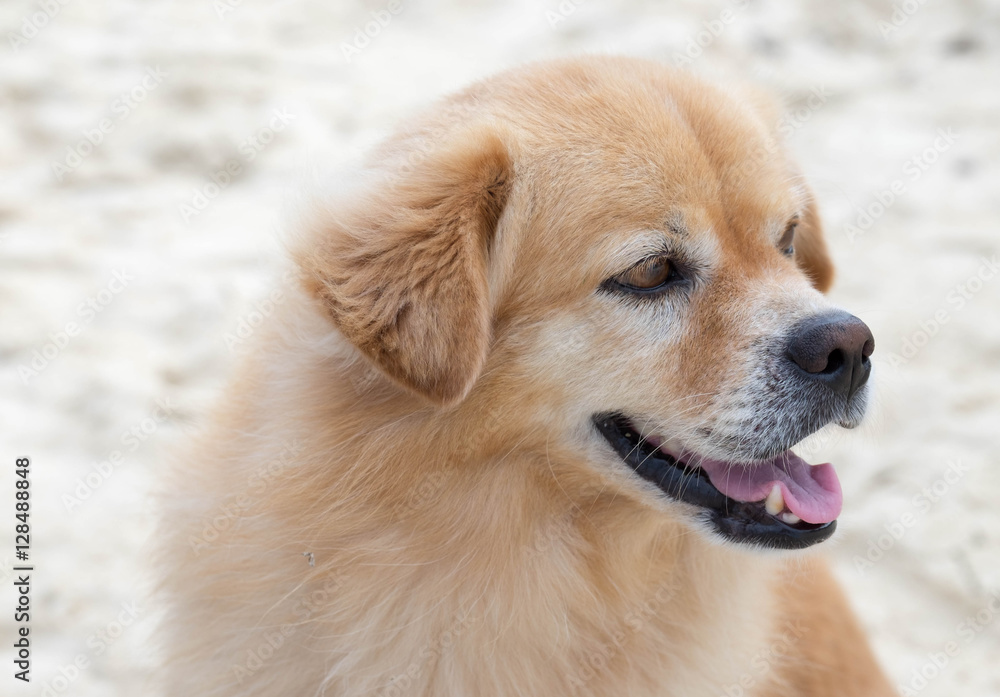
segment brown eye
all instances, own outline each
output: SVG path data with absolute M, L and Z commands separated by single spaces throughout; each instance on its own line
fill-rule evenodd
M 795 230 L 798 224 L 798 219 L 793 219 L 787 226 L 785 231 L 782 237 L 779 241 L 778 246 L 779 250 L 785 255 L 790 256 L 794 253 L 794 238 Z
M 666 257 L 652 257 L 641 262 L 613 279 L 616 284 L 630 290 L 642 292 L 656 290 L 664 286 L 669 282 L 679 277 L 670 261 Z

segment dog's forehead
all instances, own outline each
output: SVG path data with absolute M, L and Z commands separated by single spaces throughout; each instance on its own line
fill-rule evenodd
M 775 233 L 771 228 L 797 211 L 800 196 L 784 154 L 753 107 L 725 94 L 681 81 L 679 85 L 654 83 L 639 89 L 613 91 L 609 99 L 595 100 L 588 96 L 547 107 L 549 131 L 531 149 L 542 214 L 550 216 L 542 227 L 560 235 L 567 228 L 574 230 L 574 237 L 606 235 L 615 230 L 664 230 L 682 233 L 687 241 L 697 242 L 709 234 L 743 245 Z
M 637 260 L 634 253 L 622 253 L 629 244 L 646 245 L 651 233 L 664 236 L 673 229 L 687 233 L 681 244 L 692 247 L 703 261 L 739 265 L 772 253 L 787 222 L 806 200 L 776 135 L 777 117 L 759 96 L 741 89 L 723 89 L 705 83 L 690 74 L 653 63 L 628 59 L 591 61 L 585 59 L 525 68 L 481 84 L 461 97 L 469 104 L 487 111 L 505 125 L 515 145 L 514 193 L 497 252 L 499 274 L 519 268 L 508 289 L 518 294 L 584 293 L 617 265 Z

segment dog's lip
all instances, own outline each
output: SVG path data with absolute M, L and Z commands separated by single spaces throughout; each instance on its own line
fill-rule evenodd
M 836 519 L 820 523 L 808 523 L 793 514 L 790 518 L 776 503 L 771 494 L 763 501 L 740 501 L 725 495 L 713 482 L 710 473 L 701 467 L 691 465 L 642 437 L 629 419 L 619 412 L 594 414 L 593 424 L 619 456 L 637 475 L 653 483 L 670 498 L 703 509 L 716 532 L 733 542 L 783 549 L 801 549 L 828 539 L 836 529 Z

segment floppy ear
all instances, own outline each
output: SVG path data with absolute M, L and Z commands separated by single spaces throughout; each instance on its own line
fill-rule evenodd
M 811 190 L 807 190 L 807 202 L 801 216 L 800 222 L 795 232 L 794 245 L 794 257 L 797 264 L 810 279 L 814 287 L 821 292 L 826 293 L 832 284 L 834 276 L 834 267 L 829 255 L 817 209 L 815 198 Z
M 454 403 L 466 395 L 482 369 L 490 342 L 491 322 L 487 284 L 487 255 L 512 182 L 512 161 L 497 131 L 479 126 L 452 137 L 440 148 L 410 156 L 416 164 L 353 200 L 336 222 L 325 222 L 309 248 L 298 255 L 309 288 L 320 298 L 335 325 L 364 355 L 397 383 L 440 404 Z

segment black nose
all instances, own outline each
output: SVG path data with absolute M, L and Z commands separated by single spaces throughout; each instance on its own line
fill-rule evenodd
M 807 378 L 825 384 L 836 393 L 848 399 L 867 381 L 871 370 L 869 358 L 874 349 L 874 338 L 868 326 L 858 318 L 843 311 L 836 311 L 810 317 L 796 326 L 788 343 L 788 358 L 804 372 Z

